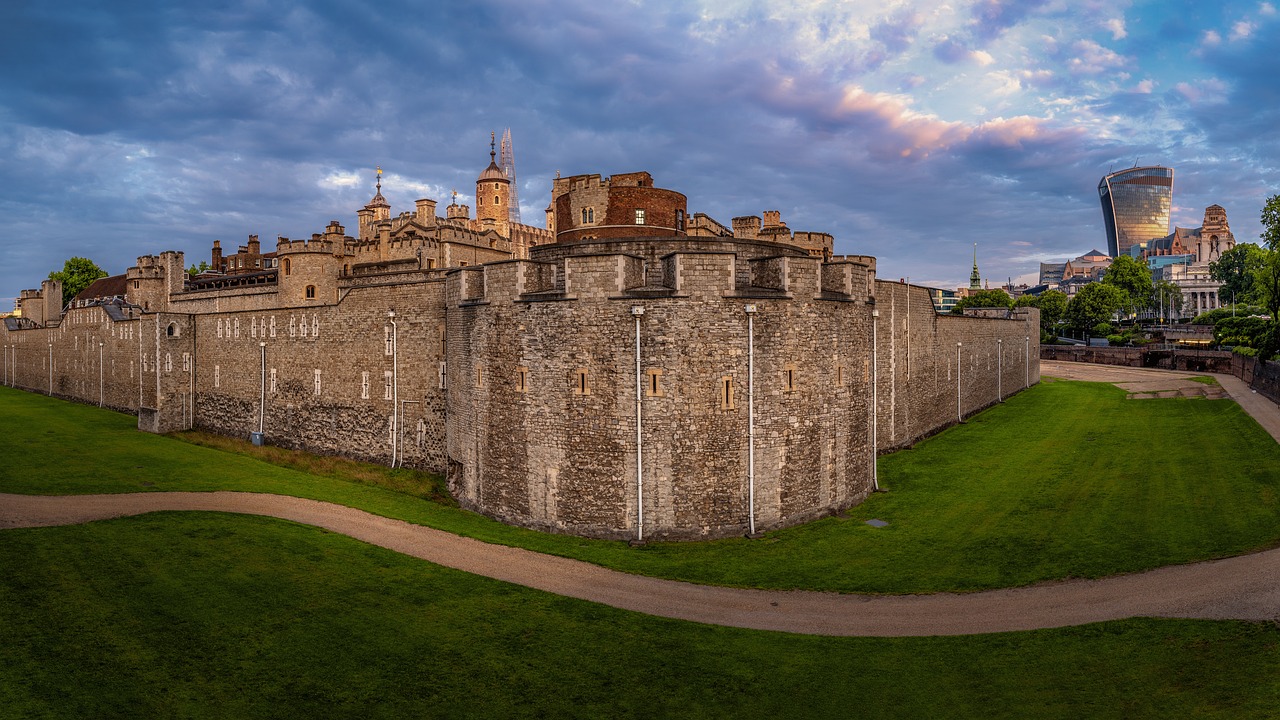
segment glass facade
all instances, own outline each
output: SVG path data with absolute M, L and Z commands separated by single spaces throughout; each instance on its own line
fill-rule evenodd
M 1169 232 L 1169 223 L 1172 198 L 1174 169 L 1165 167 L 1140 167 L 1113 173 L 1103 177 L 1098 186 L 1107 234 L 1109 254 L 1113 257 L 1128 253 L 1132 246 L 1167 236 Z

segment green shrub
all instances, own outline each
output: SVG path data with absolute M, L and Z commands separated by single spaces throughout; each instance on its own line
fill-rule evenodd
M 1091 331 L 1094 337 L 1103 337 L 1110 336 L 1113 332 L 1112 326 L 1109 323 L 1104 322 L 1094 325 Z
M 1107 339 L 1110 346 L 1121 346 L 1129 342 L 1129 338 L 1125 335 L 1112 334 L 1107 336 Z
M 1255 357 L 1258 351 L 1254 348 L 1242 346 L 1236 346 L 1231 350 L 1236 354 L 1248 357 Z

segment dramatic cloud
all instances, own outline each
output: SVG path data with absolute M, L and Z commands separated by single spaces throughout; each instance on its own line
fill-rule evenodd
M 192 6 L 149 0 L 115 5 L 72 0 L 66 4 L 8 3 L 0 11 L 0 143 L 0 217 L 9 236 L 0 246 L 0 306 L 73 255 L 88 255 L 114 274 L 145 254 L 173 248 L 204 259 L 213 239 L 239 244 L 248 235 L 306 237 L 334 218 L 348 227 L 373 191 L 374 167 L 383 166 L 383 192 L 398 213 L 421 197 L 470 201 L 476 175 L 488 162 L 489 132 L 513 129 L 524 219 L 539 224 L 555 173 L 651 171 L 659 184 L 687 193 L 692 209 L 721 219 L 778 208 L 792 227 L 833 232 L 838 251 L 876 254 L 885 275 L 930 278 L 942 285 L 966 283 L 975 241 L 984 274 L 999 279 L 1031 273 L 1040 258 L 1078 254 L 1103 242 L 1094 186 L 1107 169 L 1139 160 L 1177 167 L 1179 223 L 1194 226 L 1208 203 L 1224 204 L 1239 237 L 1257 236 L 1257 210 L 1277 188 L 1278 59 L 1268 46 L 1279 19 L 1272 3 L 1229 0 L 1210 9 L 1190 0 L 1147 4 L 1047 1 L 808 0 L 787 4 L 724 0 L 613 3 L 492 0 L 447 4 L 386 0 L 378 5 L 241 0 Z

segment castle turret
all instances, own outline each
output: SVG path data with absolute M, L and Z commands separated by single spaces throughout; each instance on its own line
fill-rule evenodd
M 494 137 L 491 133 L 491 163 L 479 176 L 476 182 L 476 193 L 477 229 L 483 230 L 491 227 L 504 237 L 510 237 L 510 181 L 496 162 L 496 154 Z
M 390 206 L 381 193 L 381 180 L 382 170 L 378 166 L 377 171 L 376 191 L 374 196 L 368 204 L 358 212 L 359 240 L 363 242 L 373 241 L 377 236 L 376 223 L 390 219 Z

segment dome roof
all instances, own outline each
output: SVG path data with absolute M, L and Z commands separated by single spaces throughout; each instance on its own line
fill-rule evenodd
M 386 207 L 390 207 L 388 202 L 384 198 L 379 189 L 379 190 L 366 206 L 367 208 Z
M 510 182 L 501 168 L 492 159 L 489 165 L 478 177 L 477 182 L 486 181 L 493 181 Z

